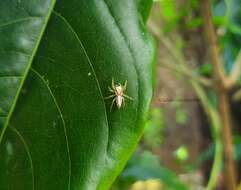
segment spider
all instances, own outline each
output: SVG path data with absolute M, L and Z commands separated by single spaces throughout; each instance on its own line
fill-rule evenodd
M 128 96 L 129 95 L 124 94 L 125 89 L 126 91 L 127 85 L 127 79 L 124 84 L 124 85 L 119 84 L 115 84 L 113 77 L 112 80 L 112 86 L 107 88 L 109 89 L 109 91 L 113 93 L 113 94 L 107 97 L 105 97 L 105 99 L 109 99 L 114 98 L 111 105 L 110 109 L 111 111 L 115 101 L 118 109 L 119 109 L 123 106 L 125 105 L 125 98 L 130 99 L 128 100 L 132 100 L 134 99 Z

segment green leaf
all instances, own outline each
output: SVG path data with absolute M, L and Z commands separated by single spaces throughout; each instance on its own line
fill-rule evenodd
M 137 6 L 139 7 L 139 11 L 142 16 L 143 21 L 146 22 L 148 18 L 152 5 L 152 0 L 136 0 Z
M 148 9 L 139 9 L 143 4 L 151 1 L 123 0 L 83 0 L 79 1 L 69 0 L 60 0 L 56 2 L 48 0 L 13 0 L 0 2 L 0 53 L 0 122 L 0 183 L 2 189 L 16 189 L 20 190 L 37 189 L 80 190 L 108 189 L 115 178 L 123 168 L 135 147 L 142 134 L 152 94 L 152 73 L 155 54 L 152 41 L 146 30 L 144 15 L 148 15 Z M 112 93 L 107 88 L 111 85 L 112 77 L 116 83 L 124 84 L 127 80 L 127 88 L 125 92 L 133 101 L 125 99 L 125 105 L 118 110 L 115 104 L 110 112 L 111 100 L 103 100 Z

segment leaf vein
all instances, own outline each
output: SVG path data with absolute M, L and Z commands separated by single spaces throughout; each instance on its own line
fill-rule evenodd
M 1 28 L 11 25 L 26 21 L 30 20 L 39 19 L 43 19 L 43 17 L 38 17 L 30 16 L 32 17 L 28 17 L 15 20 L 11 21 L 8 22 L 0 25 L 0 29 Z
M 22 135 L 17 129 L 13 127 L 8 127 L 14 132 L 15 132 L 22 142 L 29 158 L 31 170 L 32 176 L 33 186 L 33 190 L 35 189 L 35 184 L 34 175 L 34 171 L 33 162 L 29 147 L 28 146 L 28 145 L 24 139 Z
M 66 142 L 67 151 L 68 155 L 69 163 L 69 174 L 68 185 L 68 189 L 70 190 L 70 184 L 72 172 L 71 171 L 71 161 L 69 145 L 68 140 L 66 125 L 64 117 L 61 109 L 59 105 L 57 100 L 56 99 L 54 94 L 50 87 L 45 80 L 37 71 L 32 68 L 31 67 L 31 71 L 33 71 L 33 72 L 44 84 L 49 92 L 50 96 L 51 96 L 58 111 L 60 115 L 63 125 L 64 131 Z

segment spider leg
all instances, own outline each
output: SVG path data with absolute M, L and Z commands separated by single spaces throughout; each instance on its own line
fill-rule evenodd
M 114 79 L 112 77 L 112 89 L 115 89 Z
M 110 99 L 114 97 L 115 97 L 114 93 L 113 95 L 111 95 L 103 98 L 106 99 Z
M 127 80 L 126 80 L 123 87 L 123 91 L 125 91 L 127 87 Z
M 115 97 L 112 101 L 112 102 L 110 109 L 110 113 L 112 109 L 115 101 L 116 101 L 116 99 Z
M 114 93 L 114 90 L 112 88 L 108 87 L 109 91 Z
M 133 98 L 125 94 L 123 94 L 124 97 L 128 99 L 133 101 Z

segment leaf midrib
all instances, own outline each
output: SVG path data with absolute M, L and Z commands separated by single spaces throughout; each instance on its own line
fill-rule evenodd
M 16 106 L 17 102 L 18 99 L 22 88 L 26 79 L 30 69 L 35 55 L 37 51 L 40 44 L 41 40 L 46 28 L 50 17 L 55 5 L 56 1 L 57 0 L 52 0 L 50 5 L 49 10 L 47 14 L 44 18 L 44 23 L 40 31 L 39 36 L 37 40 L 36 44 L 34 48 L 24 73 L 18 89 L 12 104 L 10 108 L 9 112 L 6 118 L 6 120 L 3 127 L 2 131 L 0 135 L 0 144 L 2 143 L 3 137 L 7 128 L 9 124 L 9 122 Z

